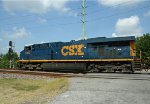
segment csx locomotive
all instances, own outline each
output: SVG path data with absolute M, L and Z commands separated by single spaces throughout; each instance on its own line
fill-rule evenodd
M 136 57 L 135 42 L 135 38 L 134 36 L 130 36 L 128 37 L 116 37 L 110 38 L 102 37 L 92 38 L 81 40 L 77 40 L 79 41 L 72 40 L 69 42 L 54 42 L 38 44 L 28 45 L 30 46 L 25 46 L 23 51 L 21 51 L 20 56 L 20 60 L 18 61 L 20 64 L 20 68 L 24 69 L 37 70 L 61 71 L 69 71 L 90 72 L 101 72 L 106 71 L 104 72 L 129 71 L 133 72 L 136 70 L 140 70 L 140 61 Z

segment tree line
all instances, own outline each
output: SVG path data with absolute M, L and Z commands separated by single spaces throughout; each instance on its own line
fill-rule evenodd
M 140 58 L 140 51 L 141 49 L 142 57 L 142 62 L 149 67 L 150 67 L 150 33 L 145 33 L 147 34 L 143 34 L 142 36 L 136 38 L 136 47 L 137 57 Z M 19 58 L 18 54 L 16 52 L 12 52 L 11 55 L 8 51 L 6 54 L 0 54 L 0 68 L 9 68 L 10 66 L 9 67 L 10 63 L 10 59 L 12 60 L 12 64 L 15 69 L 17 66 L 17 61 Z
M 146 67 L 146 68 L 150 68 L 150 33 L 145 33 L 147 34 L 143 34 L 142 36 L 136 38 L 136 47 L 137 57 L 140 58 L 140 52 L 141 50 L 142 62 Z
M 19 58 L 17 53 L 16 52 L 12 52 L 10 56 L 10 53 L 9 52 L 5 54 L 0 54 L 0 68 L 10 68 L 10 59 L 11 61 L 11 68 L 16 68 L 17 66 L 17 61 Z

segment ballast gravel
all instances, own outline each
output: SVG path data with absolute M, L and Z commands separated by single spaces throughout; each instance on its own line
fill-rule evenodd
M 42 79 L 51 80 L 54 78 L 45 77 L 45 76 L 34 75 L 20 74 L 16 74 L 12 73 L 14 74 L 6 73 L 0 73 L 0 78 L 10 78 L 23 79 L 27 79 L 38 80 Z
M 56 97 L 53 101 L 48 103 L 49 104 L 150 104 L 150 80 L 138 80 L 120 79 L 114 79 L 96 78 L 70 78 L 70 87 L 68 91 Z M 149 75 L 145 75 L 144 77 L 149 77 Z M 128 77 L 130 76 L 129 74 Z M 141 76 L 140 74 L 139 77 Z

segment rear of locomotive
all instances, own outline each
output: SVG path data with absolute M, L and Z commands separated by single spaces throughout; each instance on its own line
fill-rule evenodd
M 88 57 L 91 61 L 88 63 L 88 67 L 86 68 L 90 71 L 95 72 L 103 72 L 101 71 L 110 72 L 122 71 L 127 72 L 133 72 L 137 70 L 141 70 L 140 68 L 141 66 L 140 61 L 141 60 L 136 58 L 135 38 L 134 36 L 133 36 L 129 36 L 131 37 L 124 37 L 106 38 L 105 37 L 99 38 L 94 38 L 87 41 L 88 53 Z

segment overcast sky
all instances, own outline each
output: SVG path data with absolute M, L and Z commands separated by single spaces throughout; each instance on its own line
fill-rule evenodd
M 11 40 L 15 42 L 15 49 L 18 53 L 23 49 L 25 45 L 47 42 L 64 41 L 69 41 L 74 39 L 76 40 L 82 38 L 81 17 L 81 0 L 0 0 L 0 53 L 6 53 L 8 50 L 8 41 Z M 86 24 L 85 29 L 87 38 L 100 37 L 108 37 L 129 36 L 133 35 L 136 36 L 140 36 L 144 33 L 150 32 L 150 0 L 86 0 Z

